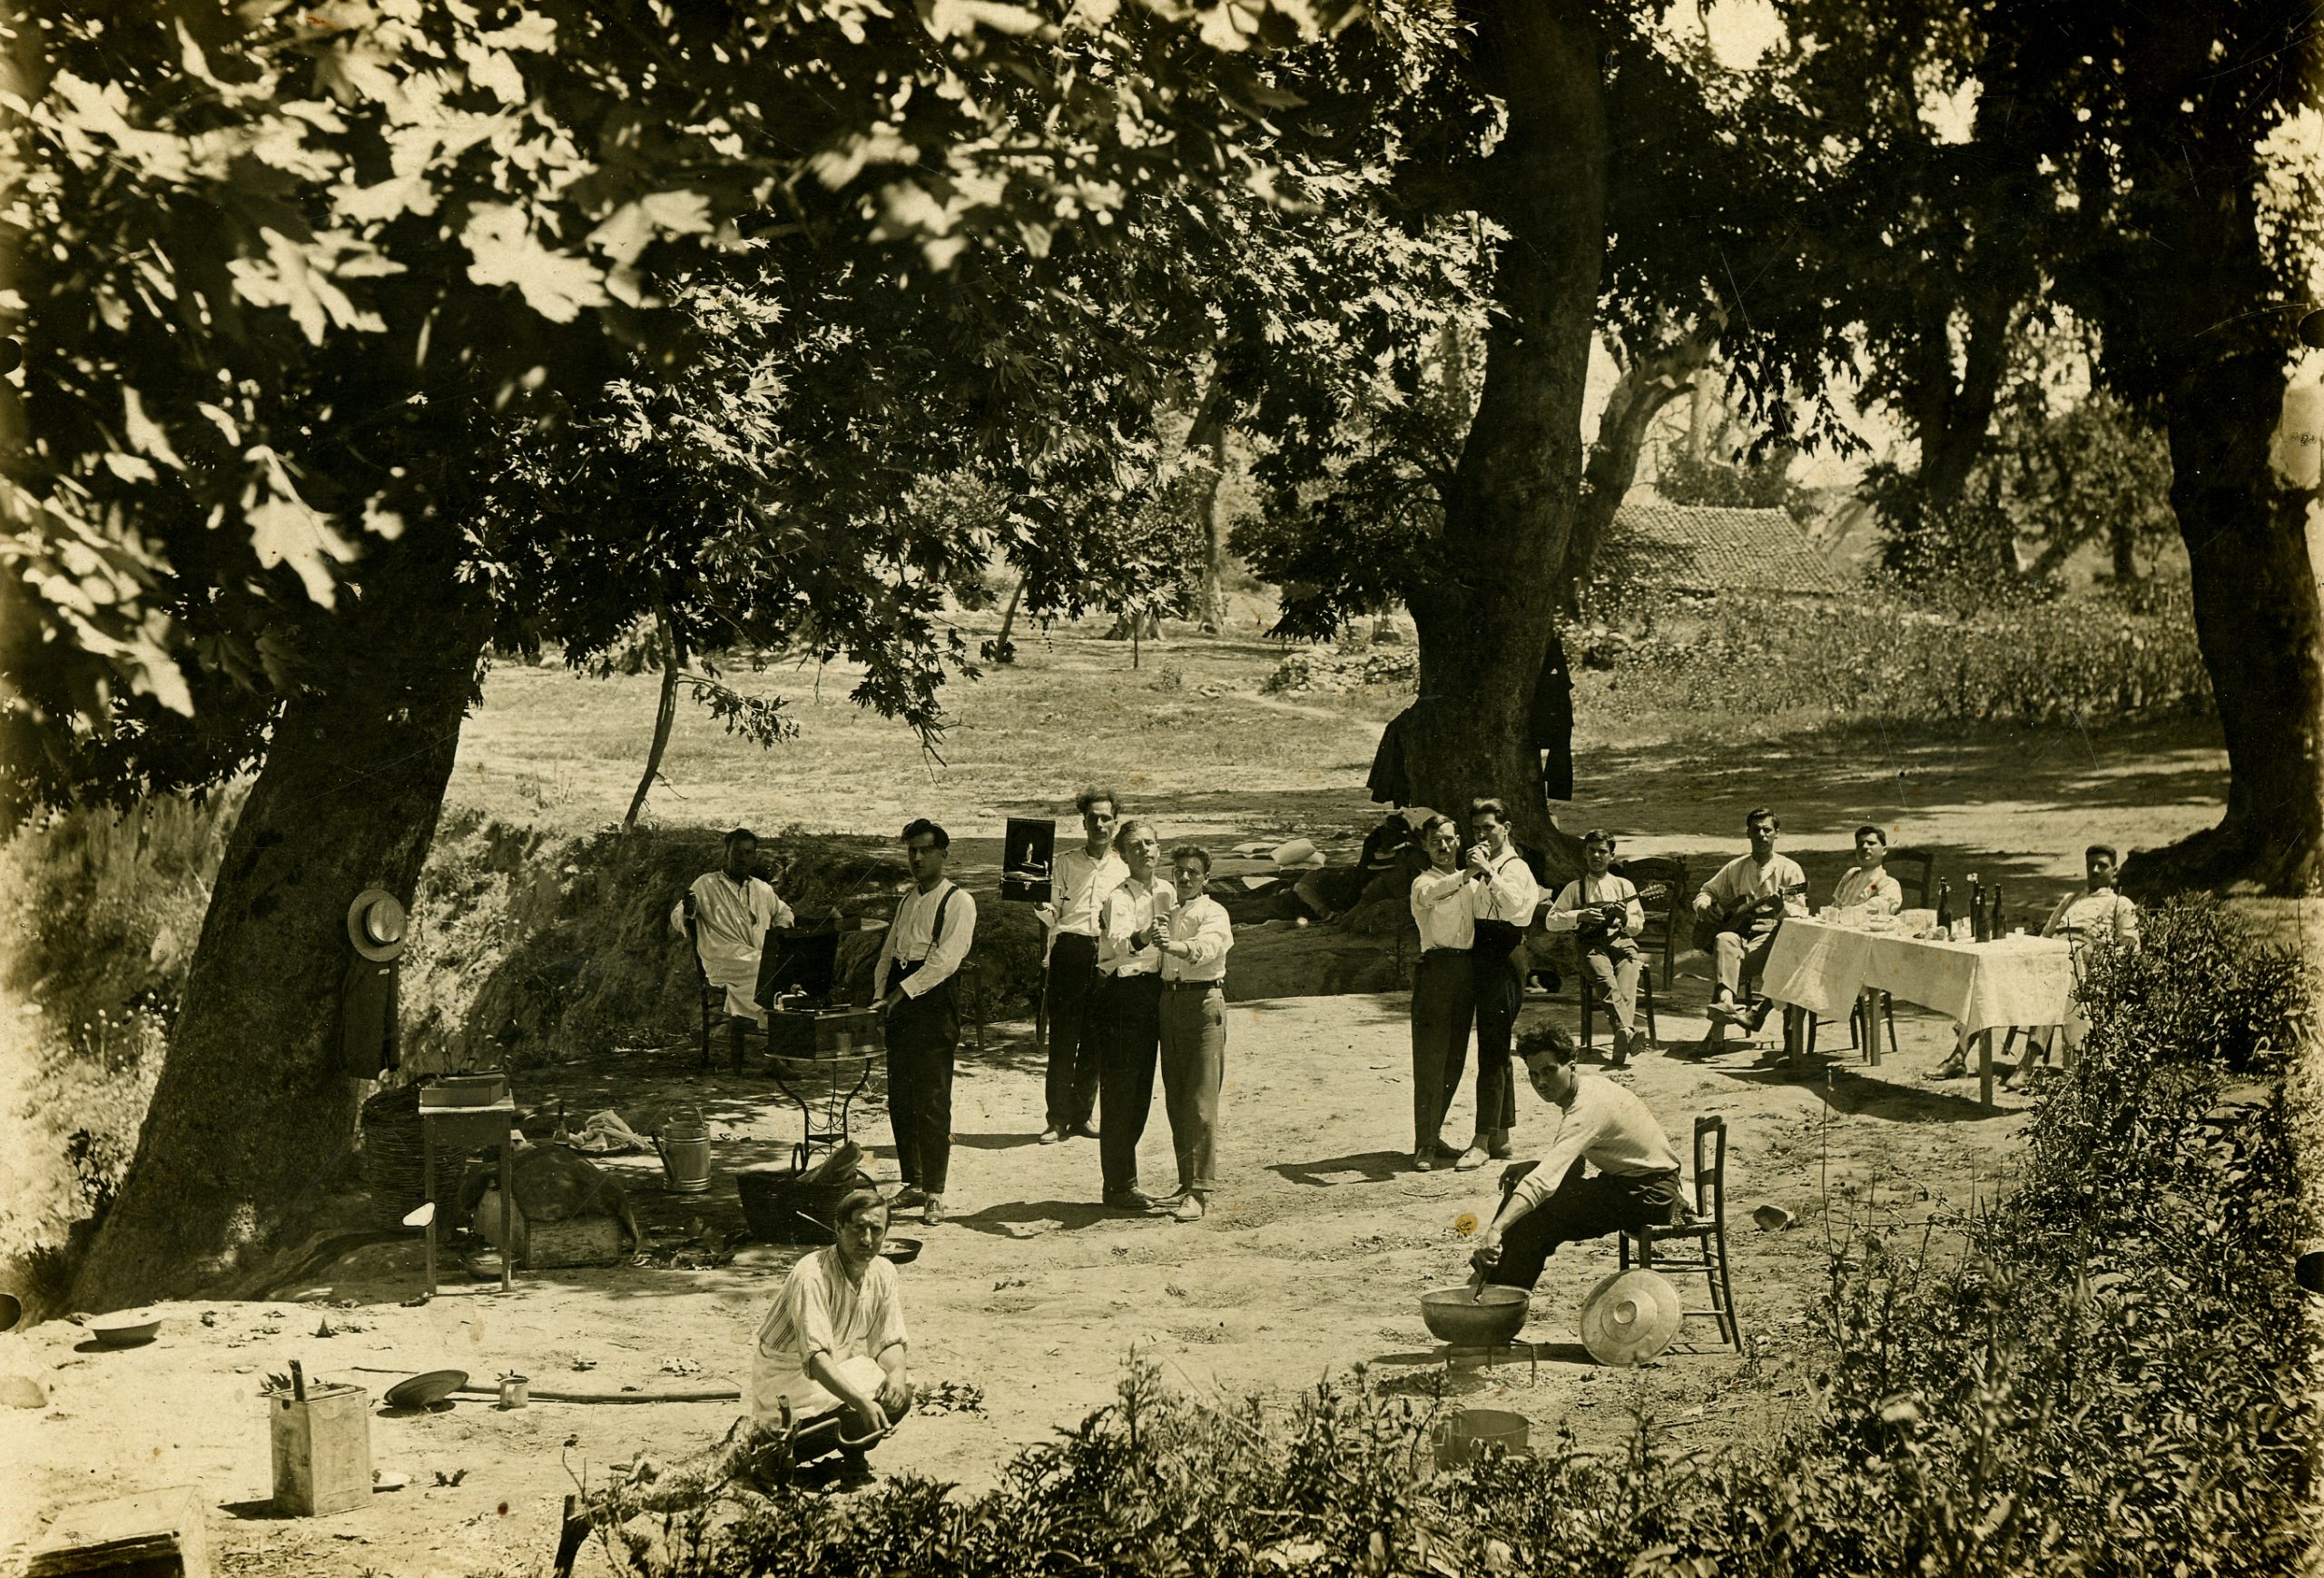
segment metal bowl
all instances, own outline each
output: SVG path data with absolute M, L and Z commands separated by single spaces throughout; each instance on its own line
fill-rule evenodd
M 1422 1315 L 1429 1331 L 1440 1339 L 1457 1346 L 1495 1346 L 1509 1344 L 1522 1327 L 1530 1311 L 1530 1293 L 1523 1288 L 1487 1285 L 1480 1293 L 1466 1287 L 1441 1288 L 1422 1295 Z
M 922 1247 L 922 1239 L 908 1237 L 891 1237 L 885 1239 L 880 1252 L 883 1257 L 899 1265 L 910 1263 L 918 1257 Z
M 383 1405 L 391 1408 L 427 1408 L 445 1399 L 468 1382 L 468 1373 L 460 1370 L 438 1370 L 411 1376 L 389 1388 L 382 1397 Z
M 109 1313 L 90 1320 L 86 1327 L 102 1347 L 123 1348 L 143 1345 L 154 1340 L 163 1318 L 161 1314 L 150 1309 Z

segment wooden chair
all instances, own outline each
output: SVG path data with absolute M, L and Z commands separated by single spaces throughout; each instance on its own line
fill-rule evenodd
M 1666 884 L 1669 892 L 1653 905 L 1642 905 L 1645 922 L 1639 938 L 1643 949 L 1659 928 L 1664 980 L 1672 980 L 1681 926 L 1687 924 L 1694 894 L 1683 857 L 1647 855 L 1611 861 L 1609 869 L 1641 889 L 1656 882 Z
M 709 982 L 698 949 L 696 918 L 687 914 L 683 926 L 689 956 L 695 971 L 700 1022 L 699 1032 L 700 1067 L 706 1070 L 710 1066 L 713 1019 L 724 1019 L 725 989 Z
M 1862 1048 L 1868 1064 L 1877 1065 L 1883 1061 L 1878 1031 L 1885 1023 L 1890 1051 L 1900 1051 L 1891 997 L 1876 989 L 1867 991 L 1849 1013 L 1850 1050 Z M 1905 875 L 1896 870 L 1899 865 L 1916 868 L 1910 883 L 1911 899 L 1907 907 L 1928 908 L 1934 883 L 1935 853 L 1925 849 L 1904 846 L 1891 851 L 1885 863 L 1898 879 L 1900 888 L 1907 886 Z
M 1709 1317 L 1716 1321 L 1722 1339 L 1740 1353 L 1741 1348 L 1728 1270 L 1724 1217 L 1724 1167 L 1727 1145 L 1727 1123 L 1722 1116 L 1698 1116 L 1693 1131 L 1694 1218 L 1680 1225 L 1648 1227 L 1618 1236 L 1619 1267 L 1627 1270 L 1634 1240 L 1640 1267 L 1705 1275 L 1709 1287 L 1709 1308 L 1683 1310 L 1685 1317 Z M 1657 1262 L 1654 1253 L 1655 1245 L 1681 1239 L 1689 1240 L 1695 1252 Z
M 1592 1046 L 1594 1012 L 1605 1012 L 1610 1025 L 1615 1023 L 1610 1001 L 1594 976 L 1585 968 L 1579 971 L 1579 992 L 1581 1002 L 1580 1044 L 1585 1050 Z M 1656 1022 L 1652 965 L 1641 958 L 1639 981 L 1639 1001 L 1643 1011 L 1649 1044 L 1659 1045 L 1659 1030 Z

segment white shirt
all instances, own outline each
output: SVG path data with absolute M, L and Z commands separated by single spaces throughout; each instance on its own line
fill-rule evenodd
M 1844 875 L 1834 890 L 1833 904 L 1840 909 L 1862 905 L 1876 914 L 1896 914 L 1904 908 L 1901 884 L 1882 867 L 1851 867 Z
M 1539 1165 L 1517 1184 L 1512 1198 L 1522 1201 L 1527 1211 L 1535 1208 L 1561 1185 L 1577 1160 L 1586 1161 L 1604 1172 L 1633 1177 L 1678 1170 L 1679 1160 L 1650 1110 L 1630 1090 L 1603 1078 L 1578 1076 L 1572 1103 L 1561 1110 L 1549 1148 Z
M 2135 943 L 2139 938 L 2139 916 L 2135 903 L 2111 888 L 2070 896 L 2060 902 L 2043 927 L 2043 936 L 2053 936 L 2068 932 L 2084 937 L 2109 938 Z
M 1798 864 L 1780 853 L 1773 853 L 1764 867 L 1758 864 L 1748 853 L 1730 861 L 1702 887 L 1698 896 L 1709 896 L 1717 912 L 1730 911 L 1740 900 L 1768 898 L 1784 888 L 1805 888 L 1806 877 Z M 1785 900 L 1782 913 L 1804 916 L 1808 912 L 1802 897 L 1795 895 Z M 1777 916 L 1763 916 L 1753 924 L 1761 932 L 1777 924 Z
M 1109 847 L 1100 857 L 1092 858 L 1084 849 L 1068 849 L 1054 857 L 1051 936 L 1067 933 L 1095 937 L 1098 934 L 1100 908 L 1106 896 L 1128 876 L 1128 867 Z
M 1169 913 L 1164 934 L 1168 941 L 1188 944 L 1194 950 L 1191 959 L 1164 952 L 1161 963 L 1163 980 L 1214 983 L 1223 980 L 1226 955 L 1233 943 L 1231 922 L 1224 907 L 1205 894 L 1189 899 Z
M 765 932 L 773 927 L 788 927 L 793 923 L 793 913 L 766 882 L 752 876 L 738 883 L 721 871 L 704 873 L 688 888 L 695 908 L 695 944 L 707 981 L 726 990 L 729 1016 L 757 1018 L 762 1012 L 754 1000 Z M 672 929 L 684 931 L 684 906 L 683 899 L 671 911 Z
M 1126 976 L 1158 973 L 1162 956 L 1157 944 L 1151 942 L 1143 950 L 1133 949 L 1128 939 L 1137 932 L 1153 933 L 1157 917 L 1167 922 L 1176 903 L 1176 893 L 1170 883 L 1157 878 L 1143 887 L 1133 878 L 1125 878 L 1103 902 L 1098 945 L 1098 970 L 1103 975 Z
M 1497 857 L 1487 856 L 1492 875 L 1471 882 L 1472 917 L 1477 920 L 1498 920 L 1521 929 L 1531 926 L 1541 898 L 1540 888 L 1525 861 L 1512 843 Z
M 1411 889 L 1410 907 L 1418 929 L 1423 951 L 1446 948 L 1468 951 L 1473 943 L 1474 923 L 1468 891 L 1472 884 L 1463 869 L 1440 873 L 1433 868 L 1415 878 Z
M 1625 900 L 1626 937 L 1634 938 L 1644 926 L 1644 909 L 1638 900 L 1636 885 L 1620 875 L 1610 873 L 1602 879 L 1590 876 L 1587 872 L 1563 888 L 1551 905 L 1551 916 L 1570 914 L 1580 909 Z M 1558 923 L 1553 921 L 1545 922 L 1545 928 L 1551 931 L 1574 930 L 1572 922 Z
M 956 973 L 972 942 L 976 914 L 973 897 L 945 878 L 931 893 L 914 888 L 901 902 L 884 939 L 874 972 L 873 1001 L 884 997 L 892 963 L 919 962 L 921 967 L 902 981 L 901 990 L 909 998 L 921 996 Z M 932 941 L 939 908 L 946 904 L 941 939 Z
M 837 1363 L 877 1359 L 889 1348 L 908 1342 L 894 1266 L 883 1257 L 873 1257 L 859 1285 L 849 1279 L 836 1247 L 826 1247 L 796 1262 L 755 1334 L 750 1397 L 754 1421 L 779 1417 L 779 1404 L 788 1403 L 794 1415 L 812 1415 L 836 1405 L 838 1399 L 806 1372 L 809 1360 L 820 1352 Z

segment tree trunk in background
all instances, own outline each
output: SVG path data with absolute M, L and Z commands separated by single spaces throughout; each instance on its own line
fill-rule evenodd
M 1511 804 L 1519 840 L 1546 853 L 1553 878 L 1579 870 L 1578 845 L 1551 822 L 1528 716 L 1551 630 L 1559 574 L 1571 533 L 1581 485 L 1581 414 L 1605 243 L 1604 206 L 1608 142 L 1598 33 L 1586 8 L 1569 0 L 1491 0 L 1462 11 L 1477 24 L 1474 56 L 1486 88 L 1508 104 L 1509 128 L 1482 170 L 1477 205 L 1509 231 L 1495 272 L 1498 314 L 1488 335 L 1483 391 L 1447 498 L 1442 554 L 1406 593 L 1420 643 L 1419 695 L 1408 722 L 1406 761 L 1417 802 L 1460 815 L 1472 795 L 1497 795 Z
M 666 609 L 656 616 L 663 658 L 663 672 L 654 730 L 644 771 L 622 824 L 624 833 L 633 831 L 657 776 L 674 727 L 677 687 L 685 657 Z
M 453 577 L 458 542 L 447 531 L 427 545 L 408 538 L 365 564 L 329 626 L 313 689 L 285 703 L 265 760 L 229 840 L 133 1164 L 79 1272 L 74 1296 L 77 1307 L 98 1311 L 193 1292 L 262 1256 L 302 1198 L 319 1189 L 348 1152 L 356 1118 L 355 1084 L 342 1070 L 335 1031 L 342 978 L 351 958 L 346 914 L 359 891 L 376 884 L 410 906 L 440 810 L 489 626 L 473 591 Z
M 1210 469 L 1194 495 L 1194 513 L 1203 535 L 1204 558 L 1195 612 L 1201 631 L 1217 635 L 1226 623 L 1223 578 L 1228 531 L 1219 500 L 1226 459 L 1226 446 L 1229 404 L 1225 393 L 1224 358 L 1216 359 L 1186 441 L 1187 451 L 1205 454 Z
M 2270 444 L 2280 416 L 2284 382 L 2280 359 L 2264 349 L 2191 370 L 2165 399 L 2164 413 L 2173 467 L 2172 502 L 2189 553 L 2194 623 L 2220 715 L 2231 772 L 2225 818 L 2219 825 L 2169 848 L 2133 857 L 2125 867 L 2125 883 L 2145 892 L 2249 880 L 2277 894 L 2311 892 L 2324 876 L 2324 761 L 2319 751 L 2324 723 L 2324 624 L 2305 528 L 2307 492 L 2283 487 L 2271 467 Z
M 2113 580 L 2119 587 L 2136 584 L 2141 578 L 2135 554 L 2136 533 L 2132 520 L 2118 518 L 2108 527 Z
M 1677 342 L 1643 355 L 1625 370 L 1610 395 L 1585 466 L 1583 491 L 1559 577 L 1558 602 L 1561 612 L 1570 616 L 1579 611 L 1581 589 L 1586 586 L 1624 495 L 1630 489 L 1646 439 L 1658 414 L 1679 396 L 1693 394 L 1717 340 L 1713 330 L 1697 330 Z
M 998 634 L 987 655 L 995 664 L 1009 664 L 1015 659 L 1010 636 L 1025 587 L 1027 577 L 1021 571 L 1005 609 L 1002 622 Z

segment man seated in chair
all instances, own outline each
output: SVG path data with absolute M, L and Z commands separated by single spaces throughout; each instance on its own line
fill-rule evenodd
M 1700 1050 L 1713 1052 L 1723 1043 L 1728 1025 L 1739 1025 L 1755 1034 L 1764 1021 L 1772 1000 L 1750 1001 L 1784 916 L 1806 916 L 1806 876 L 1797 863 L 1775 852 L 1780 825 L 1773 811 L 1755 807 L 1745 817 L 1749 852 L 1728 863 L 1699 891 L 1693 904 L 1698 942 L 1715 958 L 1716 985 L 1709 1013 L 1709 1026 Z M 1797 1010 L 1787 1012 L 1787 1040 L 1798 1033 Z
M 2067 938 L 2075 947 L 2075 977 L 2079 981 L 2081 944 L 2110 941 L 2136 948 L 2140 941 L 2139 912 L 2135 903 L 2114 888 L 2120 856 L 2112 845 L 2093 844 L 2085 852 L 2085 893 L 2069 895 L 2059 902 L 2043 926 L 2043 936 Z M 2007 1089 L 2021 1089 L 2038 1060 L 2045 1069 L 2060 1035 L 2069 1054 L 2078 1050 L 2090 1027 L 2079 1001 L 2072 1003 L 2063 1025 L 2029 1030 L 2025 1055 L 2006 1080 Z
M 1610 833 L 1593 828 L 1582 835 L 1585 873 L 1559 892 L 1543 923 L 1546 931 L 1572 931 L 1586 987 L 1596 991 L 1607 1004 L 1615 1025 L 1611 1066 L 1623 1068 L 1639 1043 L 1636 1006 L 1640 969 L 1637 934 L 1644 926 L 1644 912 L 1634 883 L 1610 870 L 1616 844 Z
M 1904 907 L 1904 897 L 1900 883 L 1884 868 L 1888 848 L 1886 833 L 1875 824 L 1864 824 L 1855 831 L 1856 863 L 1837 883 L 1831 903 L 1841 910 L 1861 907 L 1875 915 L 1897 915 Z
M 1679 1191 L 1679 1161 L 1653 1113 L 1634 1092 L 1609 1080 L 1579 1073 L 1575 1043 L 1561 1030 L 1551 1025 L 1524 1034 L 1518 1046 L 1532 1089 L 1556 1112 L 1556 1131 L 1540 1161 L 1513 1165 L 1502 1174 L 1502 1199 L 1492 1223 L 1480 1234 L 1471 1257 L 1478 1282 L 1531 1289 L 1558 1246 L 1642 1228 L 1678 1225 L 1690 1214 Z
M 683 932 L 689 919 L 693 922 L 696 951 L 706 983 L 724 991 L 732 1067 L 738 1073 L 743 1070 L 746 1032 L 765 1021 L 754 998 L 764 937 L 769 928 L 792 926 L 794 915 L 769 883 L 753 874 L 759 843 L 751 829 L 736 828 L 725 836 L 723 866 L 696 879 L 670 913 L 672 929 Z
M 804 1256 L 794 1265 L 755 1334 L 749 1396 L 755 1441 L 786 1445 L 790 1462 L 803 1462 L 835 1450 L 845 1454 L 852 1474 L 862 1474 L 864 1453 L 893 1429 L 911 1405 L 914 1391 L 907 1368 L 908 1339 L 894 1266 L 879 1253 L 890 1222 L 887 1202 L 868 1187 L 845 1195 L 833 1213 L 834 1244 Z

